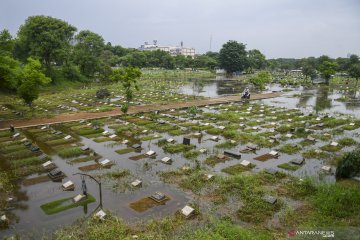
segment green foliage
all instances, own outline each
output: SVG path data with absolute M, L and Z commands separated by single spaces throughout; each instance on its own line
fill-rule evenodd
M 261 90 L 263 90 L 265 89 L 265 85 L 271 81 L 271 74 L 268 72 L 261 72 L 255 75 L 257 76 L 250 78 L 249 82 L 253 84 L 255 86 Z
M 66 148 L 58 152 L 59 156 L 63 158 L 69 158 L 79 156 L 83 154 L 84 153 L 82 149 L 78 147 L 72 147 L 70 148 Z
M 23 99 L 25 103 L 31 106 L 33 101 L 38 98 L 39 94 L 39 88 L 43 85 L 45 85 L 51 82 L 51 79 L 46 77 L 41 71 L 41 65 L 39 61 L 31 58 L 28 58 L 28 62 L 24 68 L 22 75 L 22 78 L 18 91 L 19 96 Z
M 356 150 L 354 151 L 346 154 L 340 162 L 339 160 L 336 171 L 336 176 L 339 178 L 350 178 L 359 174 L 360 174 L 360 150 Z
M 322 63 L 319 67 L 319 69 L 318 69 L 322 77 L 326 80 L 327 83 L 329 83 L 330 77 L 336 73 L 337 64 L 335 62 L 327 60 L 327 61 L 322 62 Z
M 266 58 L 265 57 L 259 50 L 255 49 L 248 51 L 248 63 L 250 68 L 252 69 L 256 69 L 258 70 L 266 68 L 267 64 Z
M 16 88 L 18 84 L 20 77 L 21 72 L 20 63 L 11 56 L 8 54 L 3 53 L 5 52 L 0 52 L 0 90 L 2 91 L 7 90 L 14 91 Z
M 102 99 L 106 98 L 110 96 L 110 94 L 109 90 L 105 88 L 102 88 L 96 91 L 96 97 L 100 99 Z
M 41 62 L 45 65 L 48 72 L 49 73 L 51 66 L 55 61 L 59 65 L 67 59 L 71 41 L 76 30 L 76 28 L 61 20 L 47 16 L 31 16 L 26 19 L 25 24 L 21 25 L 18 34 L 18 38 L 16 50 L 17 55 L 23 60 L 27 59 L 30 56 L 40 58 Z
M 123 113 L 126 114 L 127 113 L 129 108 L 129 104 L 128 103 L 124 103 L 120 106 L 122 107 L 120 108 Z
M 360 190 L 358 185 L 351 186 L 344 186 L 340 184 L 328 185 L 324 184 L 319 186 L 315 195 L 313 196 L 312 201 L 315 206 L 317 211 L 319 215 L 324 216 L 328 216 L 337 219 L 341 219 L 347 217 L 354 217 L 359 219 L 360 215 Z
M 89 77 L 94 77 L 96 72 L 100 71 L 100 56 L 104 49 L 104 39 L 99 35 L 88 30 L 84 30 L 79 32 L 75 37 L 76 42 L 77 42 L 74 48 L 74 61 L 79 67 L 82 74 Z
M 236 41 L 229 41 L 223 45 L 219 53 L 219 63 L 221 68 L 225 69 L 227 73 L 231 73 L 235 72 L 242 71 L 247 67 L 248 63 L 247 58 L 247 54 L 245 49 L 245 45 Z
M 180 143 L 178 144 L 169 144 L 165 145 L 164 150 L 166 152 L 174 154 L 173 153 L 185 152 L 190 150 L 196 146 L 192 145 L 185 145 Z
M 117 179 L 125 177 L 130 175 L 130 171 L 127 169 L 123 170 L 119 170 L 111 172 L 106 173 L 105 176 L 109 178 L 113 178 Z
M 141 70 L 138 68 L 130 66 L 126 67 L 124 67 L 118 68 L 114 70 L 110 77 L 111 80 L 116 81 L 120 81 L 125 91 L 125 97 L 128 104 L 133 98 L 133 89 L 138 90 L 139 90 L 139 88 L 137 84 L 137 79 L 141 77 Z M 127 111 L 126 109 L 125 114 Z
M 96 200 L 92 195 L 88 194 L 87 198 L 77 203 L 73 203 L 72 198 L 66 198 L 58 200 L 48 203 L 44 204 L 40 206 L 43 211 L 48 215 L 56 214 L 57 213 L 73 208 L 80 206 L 84 206 L 96 201 Z
M 199 112 L 199 108 L 196 106 L 190 106 L 189 108 L 188 106 L 187 112 L 192 115 L 194 116 Z

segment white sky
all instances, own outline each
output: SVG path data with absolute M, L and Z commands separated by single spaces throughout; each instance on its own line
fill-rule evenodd
M 248 49 L 258 49 L 265 54 L 267 58 L 290 57 L 298 58 L 312 56 L 317 57 L 324 54 L 334 57 L 346 57 L 348 53 L 354 53 L 360 55 L 360 0 L 211 0 L 155 0 L 151 1 L 137 0 L 0 0 L 0 29 L 8 28 L 12 34 L 16 34 L 19 27 L 29 15 L 46 15 L 62 19 L 81 30 L 87 29 L 102 35 L 106 42 L 110 41 L 113 45 L 118 44 L 124 47 L 138 47 L 146 41 L 151 42 L 156 39 L 160 45 L 179 45 L 182 40 L 185 46 L 194 47 L 197 53 L 203 53 L 210 50 L 210 36 L 212 36 L 212 51 L 218 51 L 227 40 L 235 40 L 246 44 Z

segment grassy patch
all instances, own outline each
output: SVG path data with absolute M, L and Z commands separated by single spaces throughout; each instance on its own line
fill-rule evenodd
M 299 152 L 301 149 L 301 147 L 296 145 L 290 144 L 286 144 L 284 145 L 279 148 L 279 152 L 281 152 L 286 153 L 291 155 L 292 154 Z
M 111 172 L 106 173 L 105 176 L 109 178 L 117 179 L 128 176 L 130 175 L 130 171 L 127 169 L 123 170 L 119 170 Z
M 234 147 L 238 144 L 237 143 L 233 143 L 230 141 L 226 141 L 226 142 L 215 145 L 216 148 L 220 148 L 227 149 Z
M 121 154 L 125 154 L 136 151 L 132 148 L 123 148 L 125 149 L 120 149 L 115 151 L 116 153 Z
M 308 159 L 310 158 L 323 159 L 327 159 L 329 157 L 329 153 L 324 152 L 324 151 L 312 149 L 310 149 L 302 153 L 302 155 L 303 157 Z
M 56 214 L 57 213 L 73 208 L 86 205 L 96 201 L 96 199 L 91 195 L 89 193 L 87 199 L 77 203 L 73 203 L 72 198 L 65 198 L 48 203 L 44 204 L 40 206 L 43 211 L 48 215 Z
M 193 159 L 200 155 L 200 151 L 196 150 L 189 150 L 191 151 L 186 151 L 183 155 L 184 157 L 189 159 Z
M 219 163 L 224 162 L 225 162 L 230 159 L 230 158 L 226 156 L 223 158 L 219 158 L 216 156 L 211 156 L 207 158 L 204 162 L 206 164 L 210 166 L 214 166 Z
M 357 143 L 353 138 L 349 138 L 347 137 L 345 138 L 339 139 L 338 142 L 341 146 L 351 146 L 357 144 Z
M 220 171 L 227 173 L 231 175 L 235 175 L 245 171 L 249 171 L 250 170 L 256 166 L 256 165 L 251 163 L 247 166 L 245 166 L 240 164 L 236 164 L 225 168 Z
M 342 149 L 344 147 L 339 144 L 338 146 L 333 146 L 329 144 L 327 145 L 325 145 L 321 147 L 321 150 L 329 152 L 336 152 Z
M 168 153 L 177 153 L 182 152 L 189 151 L 194 148 L 196 147 L 193 145 L 185 145 L 180 143 L 178 144 L 169 144 L 164 147 L 164 151 Z
M 81 155 L 85 152 L 79 147 L 73 147 L 69 148 L 66 148 L 62 150 L 61 149 L 58 153 L 59 156 L 63 158 L 67 158 L 76 157 Z
M 162 137 L 159 135 L 148 135 L 150 136 L 145 136 L 140 138 L 141 141 L 147 141 L 160 138 Z

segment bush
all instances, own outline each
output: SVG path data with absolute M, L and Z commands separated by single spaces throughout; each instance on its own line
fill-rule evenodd
M 110 93 L 108 89 L 104 88 L 102 89 L 100 89 L 96 91 L 96 97 L 100 99 L 102 99 L 110 96 Z
M 341 178 L 350 178 L 360 174 L 360 150 L 356 150 L 354 151 L 346 154 L 341 161 L 339 161 L 336 171 L 336 177 Z

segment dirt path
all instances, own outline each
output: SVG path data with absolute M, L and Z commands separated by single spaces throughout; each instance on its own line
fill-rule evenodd
M 61 123 L 66 122 L 77 121 L 83 119 L 95 119 L 113 116 L 118 116 L 123 114 L 119 108 L 114 109 L 114 110 L 106 112 L 82 112 L 61 114 L 48 118 L 35 118 L 28 120 L 12 120 L 4 121 L 0 122 L 0 130 L 8 129 L 11 123 L 17 128 L 21 128 L 37 126 L 41 125 Z M 241 101 L 240 96 L 224 96 L 226 97 L 213 98 L 201 100 L 196 100 L 192 101 L 163 104 L 151 104 L 145 105 L 131 106 L 128 111 L 128 114 L 132 114 L 137 113 L 154 111 L 158 110 L 179 109 L 189 107 L 194 105 L 197 106 L 201 106 L 218 104 L 222 104 L 232 102 L 236 102 Z M 270 98 L 278 97 L 282 93 L 268 93 L 264 94 L 256 94 L 252 96 L 250 100 L 254 100 Z

